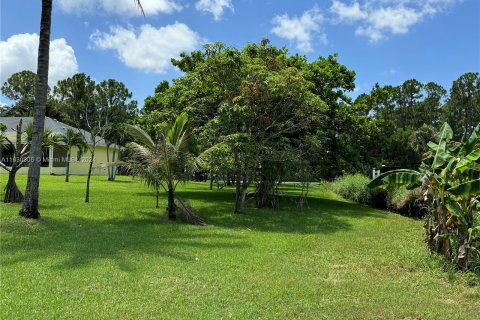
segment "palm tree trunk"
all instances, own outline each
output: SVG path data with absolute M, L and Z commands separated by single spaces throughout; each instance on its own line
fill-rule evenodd
M 66 170 L 65 182 L 69 182 L 69 174 L 70 162 L 71 152 L 71 148 L 69 148 L 67 153 Z
M 95 146 L 93 146 L 93 148 L 91 151 L 91 157 L 89 165 L 89 169 L 87 178 L 86 191 L 85 202 L 87 203 L 89 202 L 90 188 L 90 183 L 91 175 L 93 164 L 95 152 Z
M 38 218 L 40 214 L 38 211 L 40 171 L 42 156 L 42 137 L 44 129 L 44 124 L 46 108 L 48 84 L 49 56 L 51 22 L 52 0 L 42 0 L 42 7 L 37 67 L 36 86 L 34 107 L 33 120 L 32 141 L 30 149 L 30 156 L 32 159 L 29 164 L 28 176 L 24 202 L 19 214 L 27 218 Z
M 168 218 L 169 220 L 174 221 L 176 220 L 176 209 L 174 193 L 174 188 L 173 183 L 169 183 L 168 188 L 168 204 L 167 208 Z
M 4 199 L 4 203 L 14 203 L 21 202 L 24 198 L 22 194 L 18 188 L 16 183 L 15 178 L 17 170 L 13 170 L 9 172 L 9 174 L 8 181 L 5 188 L 6 189 Z

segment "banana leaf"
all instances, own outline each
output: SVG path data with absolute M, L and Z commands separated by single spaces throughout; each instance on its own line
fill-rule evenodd
M 456 196 L 474 196 L 480 194 L 480 179 L 476 179 L 478 180 L 474 180 L 466 182 L 450 188 L 447 191 Z
M 446 148 L 441 149 L 440 146 L 441 148 L 440 144 L 439 147 L 436 153 L 434 160 L 432 164 L 432 167 L 435 169 L 439 168 L 445 165 L 445 163 L 451 162 L 450 161 L 454 158 L 444 150 Z
M 441 132 L 440 141 L 445 141 L 449 140 L 453 138 L 453 131 L 449 124 L 448 123 L 444 123 L 440 131 Z
M 480 157 L 480 149 L 475 149 L 470 153 L 459 161 L 454 169 L 460 173 L 462 173 L 467 170 L 471 168 Z
M 436 152 L 432 166 L 434 169 L 438 168 L 442 166 L 447 162 L 451 160 L 452 156 L 450 155 L 446 152 L 447 148 L 447 141 L 451 139 L 453 136 L 453 132 L 451 128 L 448 124 L 449 123 L 444 123 L 444 124 L 441 129 L 441 134 L 439 142 L 436 149 L 435 148 Z M 429 144 L 432 145 L 434 144 Z
M 430 141 L 430 142 L 427 143 L 428 147 L 429 147 L 433 150 L 435 150 L 433 151 L 437 150 L 438 146 L 439 145 L 435 143 Z
M 446 204 L 447 209 L 449 210 L 450 214 L 457 218 L 462 224 L 467 225 L 467 222 L 464 216 L 463 210 L 461 208 L 454 200 L 449 199 Z
M 399 169 L 384 173 L 379 176 L 375 179 L 370 182 L 367 186 L 369 188 L 375 188 L 380 186 L 385 185 L 396 187 L 404 185 L 417 184 L 421 184 L 422 174 L 414 170 L 404 169 Z

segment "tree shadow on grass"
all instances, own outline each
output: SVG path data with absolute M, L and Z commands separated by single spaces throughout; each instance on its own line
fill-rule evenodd
M 135 181 L 129 180 L 116 180 L 112 181 L 106 180 L 110 183 L 121 184 L 130 184 L 134 182 Z
M 177 260 L 181 260 L 187 263 L 195 261 L 194 249 L 240 249 L 248 247 L 249 243 L 240 235 L 221 234 L 209 232 L 208 228 L 196 228 L 163 221 L 156 212 L 145 212 L 145 214 L 132 218 L 110 219 L 102 220 L 71 217 L 67 219 L 47 218 L 43 217 L 38 222 L 31 222 L 19 217 L 3 223 L 2 228 L 3 235 L 12 234 L 2 238 L 2 265 L 7 266 L 19 263 L 32 262 L 41 259 L 52 258 L 52 269 L 70 269 L 81 268 L 103 260 L 113 260 L 121 270 L 128 272 L 135 270 L 135 264 L 131 262 L 129 258 L 132 253 L 137 254 L 158 255 Z
M 280 209 L 255 209 L 253 201 L 248 201 L 246 213 L 238 215 L 232 213 L 234 196 L 231 189 L 208 191 L 188 187 L 180 189 L 178 194 L 189 201 L 210 226 L 204 228 L 168 222 L 163 209 L 154 209 L 154 192 L 143 192 L 128 196 L 134 201 L 145 204 L 147 197 L 151 197 L 152 205 L 125 207 L 125 202 L 112 203 L 109 207 L 98 206 L 95 212 L 87 210 L 83 206 L 73 207 L 69 209 L 54 204 L 43 206 L 46 212 L 39 221 L 29 221 L 15 216 L 3 220 L 1 225 L 2 239 L 2 265 L 14 265 L 18 263 L 40 261 L 58 270 L 82 268 L 103 261 L 114 261 L 120 270 L 129 271 L 134 270 L 136 256 L 148 259 L 148 255 L 162 256 L 168 259 L 180 260 L 185 263 L 195 263 L 195 251 L 216 250 L 230 251 L 250 247 L 249 237 L 234 231 L 245 229 L 263 232 L 281 233 L 326 234 L 351 230 L 356 220 L 368 218 L 381 219 L 386 217 L 386 213 L 357 204 L 334 199 L 327 199 L 312 197 L 308 198 L 308 206 L 302 211 L 297 209 L 295 204 L 287 199 L 282 199 Z M 81 213 L 73 212 L 74 208 L 82 209 Z
M 233 214 L 234 196 L 231 191 L 217 192 L 196 190 L 192 191 L 179 191 L 180 196 L 192 202 L 192 205 L 206 221 L 210 224 L 227 228 L 241 228 L 269 232 L 292 233 L 331 233 L 341 230 L 348 230 L 352 228 L 352 222 L 357 219 L 371 218 L 386 219 L 386 213 L 363 205 L 339 200 L 312 197 L 308 198 L 308 205 L 302 210 L 298 209 L 295 203 L 286 197 L 281 198 L 279 209 L 255 209 L 254 199 L 248 200 L 245 214 Z

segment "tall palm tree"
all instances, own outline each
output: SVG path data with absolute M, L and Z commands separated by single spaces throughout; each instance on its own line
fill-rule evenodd
M 69 182 L 69 173 L 70 165 L 71 151 L 72 147 L 76 146 L 79 150 L 81 152 L 83 152 L 86 148 L 87 147 L 83 138 L 82 134 L 79 132 L 69 128 L 65 133 L 64 135 L 60 137 L 60 141 L 64 143 L 67 149 L 67 153 L 66 170 L 65 182 Z
M 42 0 L 42 10 L 41 17 L 37 69 L 35 98 L 33 114 L 33 122 L 32 141 L 30 149 L 30 156 L 32 160 L 29 164 L 26 192 L 22 208 L 19 213 L 26 218 L 31 218 L 35 219 L 39 217 L 38 207 L 39 187 L 40 170 L 42 155 L 42 138 L 44 127 L 48 86 L 49 55 L 51 23 L 52 0 Z
M 158 189 L 159 186 L 166 191 L 168 195 L 168 203 L 167 210 L 169 220 L 176 220 L 175 190 L 178 182 L 186 178 L 185 170 L 189 155 L 187 149 L 188 138 L 186 125 L 188 120 L 187 114 L 183 113 L 177 117 L 173 126 L 157 131 L 155 139 L 139 127 L 127 125 L 127 129 L 130 134 L 136 141 L 128 145 L 129 155 L 129 160 L 128 165 L 131 170 L 132 174 L 140 176 L 148 185 Z
M 40 170 L 42 153 L 42 137 L 44 126 L 48 88 L 49 54 L 51 26 L 52 0 L 42 0 L 42 6 L 37 67 L 36 86 L 34 107 L 33 116 L 33 133 L 30 154 L 32 160 L 29 165 L 27 184 L 23 205 L 19 213 L 23 217 L 36 219 L 41 215 L 38 211 Z M 145 15 L 140 0 L 133 0 L 136 4 L 143 15 Z

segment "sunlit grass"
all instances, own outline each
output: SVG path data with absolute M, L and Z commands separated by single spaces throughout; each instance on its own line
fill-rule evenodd
M 479 318 L 480 296 L 479 279 L 472 276 L 453 276 L 442 268 L 441 260 L 430 258 L 423 244 L 421 222 L 342 200 L 321 187 L 314 187 L 305 210 L 298 210 L 293 197 L 295 191 L 291 186 L 287 188 L 279 210 L 258 210 L 249 201 L 246 215 L 233 215 L 233 189 L 208 190 L 208 183 L 190 183 L 180 188 L 180 195 L 188 200 L 210 226 L 196 227 L 181 222 L 171 223 L 165 217 L 166 200 L 162 199 L 161 209 L 155 209 L 155 195 L 140 183 L 121 177 L 119 182 L 108 182 L 104 177 L 92 179 L 91 204 L 83 203 L 85 177 L 73 177 L 67 185 L 61 177 L 41 176 L 41 220 L 33 221 L 18 217 L 19 205 L 1 204 L 1 310 L 0 319 L 219 319 L 223 318 L 256 319 L 473 319 Z M 25 176 L 19 176 L 19 186 L 24 190 Z M 6 176 L 2 174 L 0 187 L 3 193 Z

